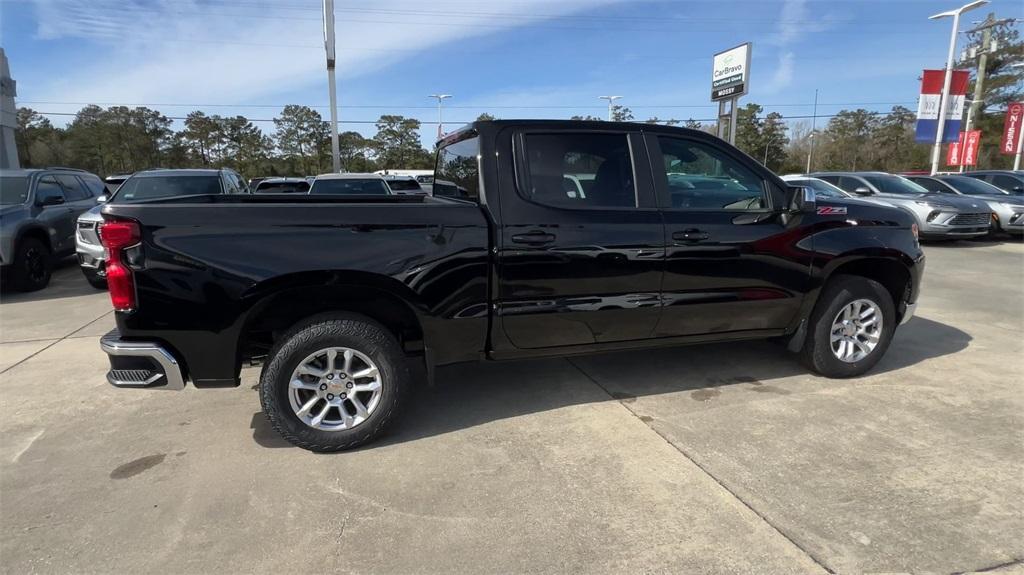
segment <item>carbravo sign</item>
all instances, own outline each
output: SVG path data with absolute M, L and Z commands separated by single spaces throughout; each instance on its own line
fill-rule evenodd
M 749 76 L 751 52 L 751 43 L 745 43 L 714 55 L 713 62 L 712 93 L 712 101 L 736 98 L 746 94 L 749 89 Z

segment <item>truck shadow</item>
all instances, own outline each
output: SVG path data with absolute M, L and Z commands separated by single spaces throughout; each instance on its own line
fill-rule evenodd
M 6 304 L 47 300 L 103 293 L 89 284 L 79 269 L 77 261 L 74 257 L 67 257 L 55 263 L 50 283 L 46 288 L 33 292 L 20 292 L 13 290 L 10 286 L 10 278 L 7 272 L 0 278 L 0 303 Z
M 696 401 L 707 401 L 719 395 L 726 386 L 743 386 L 761 396 L 793 394 L 796 386 L 806 391 L 806 384 L 842 385 L 811 374 L 780 345 L 765 340 L 620 352 L 580 357 L 446 366 L 437 370 L 435 387 L 419 390 L 405 416 L 389 435 L 360 449 L 366 450 L 433 437 L 494 422 L 575 405 L 616 400 L 628 405 L 640 397 L 686 392 Z M 951 326 L 917 316 L 900 329 L 885 357 L 866 377 L 906 368 L 927 360 L 959 352 L 968 346 L 972 336 Z M 271 427 L 262 413 L 253 414 L 253 439 L 264 447 L 291 447 Z M 802 378 L 794 381 L 775 381 L 792 377 Z

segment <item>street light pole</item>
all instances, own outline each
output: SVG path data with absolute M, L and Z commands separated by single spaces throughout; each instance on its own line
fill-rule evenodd
M 428 97 L 437 99 L 438 107 L 438 124 L 437 139 L 439 140 L 443 137 L 443 132 L 442 101 L 445 99 L 452 97 L 452 95 L 448 94 L 436 94 L 428 96 Z
M 334 0 L 323 0 L 324 35 L 329 87 L 332 160 L 332 172 L 337 173 L 341 172 L 337 112 L 337 103 L 335 69 L 335 39 Z
M 813 106 L 811 131 L 809 137 L 809 148 L 807 160 L 806 173 L 811 173 L 811 169 L 814 146 L 814 140 L 816 125 L 816 118 L 818 99 L 818 89 L 815 89 L 814 104 Z
M 955 49 L 958 31 L 960 15 L 988 3 L 990 0 L 975 0 L 956 9 L 931 16 L 929 19 L 937 19 L 953 16 L 953 24 L 947 58 L 943 87 L 940 97 L 935 141 L 932 152 L 931 172 L 932 176 L 938 171 L 947 112 Z
M 599 99 L 606 99 L 608 102 L 608 113 L 607 120 L 612 122 L 613 116 L 613 102 L 618 99 L 622 98 L 623 96 L 616 95 L 614 96 L 599 96 Z

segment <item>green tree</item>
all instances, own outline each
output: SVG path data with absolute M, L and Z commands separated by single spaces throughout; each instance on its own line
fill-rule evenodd
M 318 112 L 306 106 L 286 105 L 280 116 L 274 119 L 276 145 L 285 158 L 291 159 L 300 172 L 308 175 L 321 172 L 324 153 L 324 136 L 326 124 Z
M 15 132 L 15 138 L 18 151 L 20 164 L 24 167 L 38 167 L 50 165 L 60 165 L 65 163 L 65 154 L 63 136 L 63 131 L 54 127 L 48 119 L 30 108 L 17 108 L 16 114 L 17 126 Z
M 486 121 L 498 119 L 496 117 L 488 113 L 484 112 L 479 115 L 476 120 L 479 121 Z
M 220 147 L 222 134 L 219 123 L 219 116 L 208 116 L 200 111 L 193 111 L 186 116 L 185 127 L 181 134 L 183 142 L 197 158 L 203 167 L 209 167 L 215 158 L 215 154 Z
M 786 134 L 786 128 L 782 115 L 776 112 L 772 112 L 761 118 L 762 107 L 754 103 L 749 103 L 745 106 L 737 110 L 736 146 L 757 160 L 765 163 L 766 167 L 773 170 L 779 170 L 786 161 L 786 146 L 789 140 Z
M 864 109 L 851 110 L 843 110 L 830 119 L 826 127 L 820 134 L 820 141 L 815 144 L 819 160 L 814 163 L 821 168 L 833 170 L 868 170 L 873 168 L 876 152 L 871 146 L 871 140 L 878 123 L 877 114 Z
M 627 121 L 632 121 L 634 118 L 632 111 L 627 107 L 619 105 L 614 105 L 612 109 L 612 121 L 624 122 Z
M 373 139 L 376 149 L 378 166 L 385 169 L 424 168 L 432 166 L 432 155 L 422 148 L 419 132 L 420 124 L 418 120 L 398 115 L 382 115 L 376 123 L 377 133 Z
M 220 120 L 219 127 L 224 143 L 224 153 L 229 165 L 245 175 L 253 175 L 260 171 L 268 162 L 273 151 L 273 141 L 244 116 L 236 116 L 232 118 L 224 118 Z
M 378 169 L 372 158 L 374 151 L 374 140 L 363 137 L 360 133 L 353 131 L 347 131 L 339 134 L 340 161 L 344 170 L 350 172 L 371 172 Z

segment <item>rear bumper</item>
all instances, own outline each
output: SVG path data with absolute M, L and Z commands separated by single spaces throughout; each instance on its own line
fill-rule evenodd
M 119 333 L 116 329 L 103 336 L 100 341 L 100 347 L 108 356 L 111 368 L 106 375 L 108 382 L 115 387 L 181 390 L 185 385 L 185 374 L 179 362 L 172 353 L 156 342 L 136 341 L 126 341 L 121 338 Z

